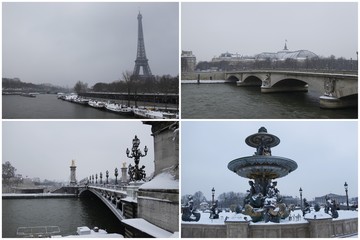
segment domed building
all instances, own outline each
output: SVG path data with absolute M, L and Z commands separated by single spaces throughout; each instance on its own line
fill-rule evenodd
M 285 45 L 283 50 L 275 53 L 267 52 L 265 52 L 255 55 L 255 59 L 258 60 L 264 60 L 269 59 L 273 61 L 284 61 L 287 59 L 292 59 L 300 61 L 308 59 L 317 58 L 319 57 L 314 53 L 310 51 L 306 50 L 289 51 L 285 41 Z

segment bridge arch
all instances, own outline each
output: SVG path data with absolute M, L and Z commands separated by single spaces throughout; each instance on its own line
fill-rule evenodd
M 235 82 L 239 81 L 240 80 L 237 76 L 233 75 L 230 75 L 226 80 L 228 81 Z
M 303 87 L 309 84 L 307 83 L 309 82 L 300 79 L 290 78 L 286 78 L 281 80 L 280 80 L 273 84 L 271 85 L 274 87 Z
M 261 76 L 255 75 L 245 75 L 243 80 L 242 84 L 246 86 L 261 86 L 262 84 L 262 80 Z

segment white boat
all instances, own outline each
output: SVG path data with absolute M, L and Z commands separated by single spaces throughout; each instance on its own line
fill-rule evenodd
M 116 112 L 122 114 L 132 114 L 132 108 L 128 107 L 127 106 L 115 103 L 106 103 L 105 106 L 106 109 L 110 111 Z
M 84 98 L 80 97 L 76 97 L 78 98 L 74 99 L 74 102 L 80 104 L 87 105 L 89 101 L 89 99 Z
M 105 103 L 100 101 L 93 100 L 89 100 L 88 103 L 89 105 L 95 108 L 96 108 L 100 109 L 105 107 Z
M 178 119 L 179 118 L 178 114 L 174 113 L 166 112 L 162 112 L 164 119 Z
M 78 97 L 76 94 L 68 94 L 70 95 L 66 95 L 64 99 L 64 100 L 72 102 Z
M 135 115 L 142 118 L 153 119 L 172 119 L 177 118 L 177 115 L 173 113 L 163 112 L 159 111 L 155 111 L 147 109 L 144 109 L 134 108 L 133 111 Z
M 97 227 L 93 227 L 95 228 L 91 229 L 86 226 L 81 226 L 83 227 L 77 227 L 77 232 L 76 230 L 77 235 L 62 236 L 60 235 L 50 236 L 53 238 L 64 238 L 62 237 L 69 238 L 123 238 L 123 235 L 116 233 L 107 233 L 107 231 L 106 231 Z

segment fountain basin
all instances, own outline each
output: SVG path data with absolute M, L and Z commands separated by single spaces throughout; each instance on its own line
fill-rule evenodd
M 238 174 L 239 176 L 251 179 L 256 179 L 260 178 L 273 179 L 283 177 L 293 171 L 297 169 L 297 163 L 290 159 L 282 157 L 275 156 L 255 155 L 253 156 L 249 156 L 236 159 L 232 160 L 228 165 L 228 169 Z

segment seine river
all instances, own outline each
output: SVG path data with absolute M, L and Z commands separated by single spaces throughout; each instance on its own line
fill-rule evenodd
M 358 113 L 357 108 L 341 109 L 321 109 L 319 106 L 319 97 L 323 94 L 310 89 L 306 92 L 279 93 L 263 94 L 260 91 L 260 87 L 238 87 L 234 84 L 228 83 L 221 83 L 217 84 L 181 84 L 181 119 L 276 119 L 354 119 L 358 118 Z
M 51 94 L 40 94 L 34 98 L 12 95 L 3 95 L 2 100 L 3 118 L 6 119 L 105 119 L 128 118 L 130 117 L 102 110 L 99 110 L 86 105 L 82 105 L 57 99 L 57 95 Z
M 96 226 L 107 231 L 109 233 L 118 233 L 122 234 L 121 223 L 103 203 L 100 199 L 94 198 L 63 198 L 59 199 L 53 198 L 48 199 L 2 199 L 2 238 L 16 237 L 17 227 L 23 227 L 46 226 L 59 226 L 61 233 L 59 234 L 63 236 L 72 235 L 76 235 L 77 227 L 84 226 L 91 228 Z

